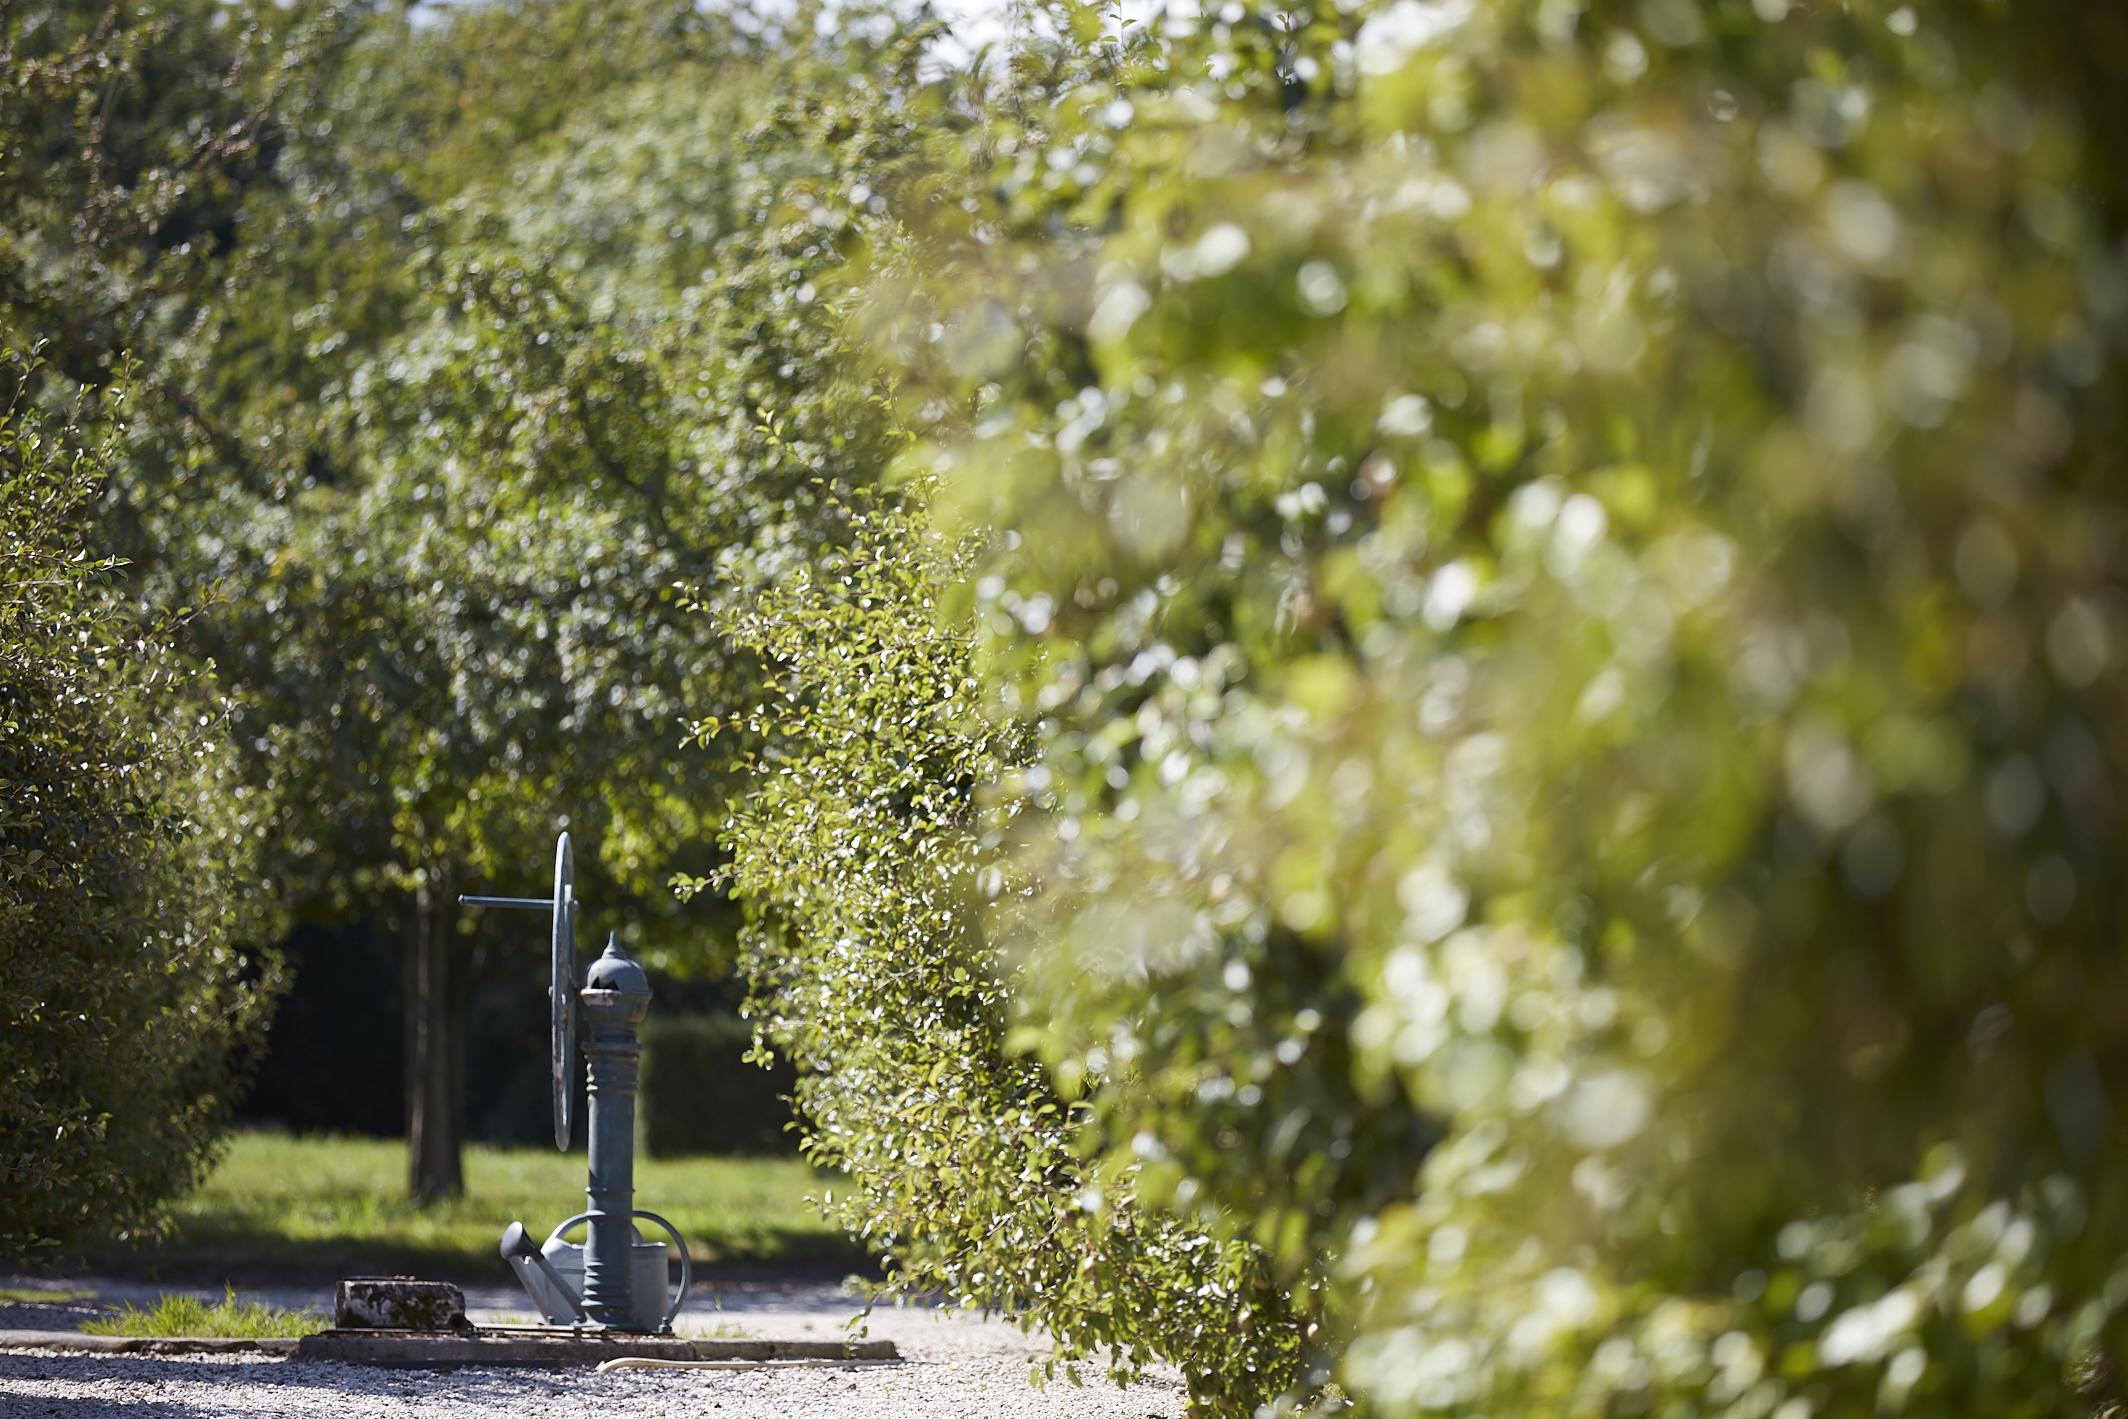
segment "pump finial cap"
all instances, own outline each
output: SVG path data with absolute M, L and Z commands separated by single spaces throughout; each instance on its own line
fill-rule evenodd
M 584 986 L 585 990 L 605 990 L 628 994 L 649 995 L 650 991 L 647 975 L 639 964 L 624 951 L 615 932 L 610 934 L 605 950 L 589 969 Z

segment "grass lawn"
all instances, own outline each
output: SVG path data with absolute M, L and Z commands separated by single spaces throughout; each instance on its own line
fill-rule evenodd
M 508 1222 L 521 1219 L 538 1236 L 585 1206 L 585 1160 L 582 1152 L 474 1147 L 467 1149 L 465 1197 L 418 1208 L 405 1197 L 405 1145 L 393 1140 L 294 1137 L 249 1133 L 235 1135 L 220 1165 L 198 1191 L 175 1206 L 173 1231 L 160 1241 L 99 1243 L 77 1249 L 72 1261 L 93 1273 L 174 1280 L 250 1279 L 404 1273 L 464 1283 L 508 1280 L 496 1243 Z M 657 1160 L 636 1160 L 637 1201 L 680 1227 L 697 1262 L 864 1266 L 864 1256 L 804 1201 L 828 1182 L 798 1159 L 701 1158 Z
M 95 1293 L 87 1287 L 63 1287 L 53 1288 L 40 1286 L 0 1285 L 0 1306 L 23 1304 L 40 1305 L 63 1304 L 84 1301 Z

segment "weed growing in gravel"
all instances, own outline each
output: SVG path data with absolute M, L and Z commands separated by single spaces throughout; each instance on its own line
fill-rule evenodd
M 165 1293 L 147 1310 L 128 1304 L 109 1317 L 88 1322 L 81 1329 L 93 1335 L 151 1337 L 216 1337 L 249 1338 L 297 1337 L 325 1329 L 325 1317 L 310 1309 L 288 1310 L 237 1298 L 232 1288 L 226 1288 L 223 1300 L 211 1303 L 193 1295 Z

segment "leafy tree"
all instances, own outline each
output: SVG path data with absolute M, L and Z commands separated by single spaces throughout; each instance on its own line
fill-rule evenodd
M 480 8 L 419 36 L 380 20 L 319 89 L 313 107 L 348 138 L 304 152 L 293 184 L 312 206 L 329 197 L 367 260 L 329 239 L 268 270 L 288 303 L 310 294 L 304 343 L 292 346 L 237 291 L 214 306 L 225 332 L 211 369 L 246 426 L 281 443 L 285 472 L 264 515 L 211 519 L 210 567 L 233 578 L 249 565 L 270 569 L 204 639 L 237 673 L 261 778 L 288 786 L 289 887 L 303 900 L 382 915 L 401 935 L 411 1188 L 418 1196 L 457 1192 L 464 1125 L 462 1021 L 483 975 L 524 956 L 491 949 L 515 921 L 474 933 L 454 909 L 455 894 L 477 880 L 516 879 L 545 862 L 558 827 L 576 830 L 585 900 L 609 922 L 651 930 L 633 943 L 665 961 L 700 959 L 659 885 L 673 863 L 655 844 L 699 837 L 675 785 L 706 766 L 669 754 L 681 679 L 703 679 L 716 647 L 673 602 L 671 584 L 706 573 L 707 555 L 674 534 L 668 482 L 678 437 L 672 367 L 641 353 L 658 312 L 644 301 L 593 310 L 539 253 L 509 239 L 515 213 L 532 207 L 572 208 L 551 169 L 618 87 L 655 77 L 676 112 L 706 76 L 692 26 L 666 26 L 672 7 L 644 5 L 619 16 L 594 85 L 555 77 L 596 6 Z M 386 91 L 454 92 L 463 100 L 388 116 L 377 108 L 377 81 Z M 568 101 L 498 105 L 491 92 L 504 83 Z
M 1019 970 L 1018 1015 L 1065 1095 L 1084 1100 L 1100 1176 L 1221 1235 L 1250 1237 L 1285 1285 L 1325 1287 L 1326 1318 L 1297 1399 L 1335 1380 L 1381 1413 L 2071 1413 L 2119 1401 L 2124 1241 L 2117 1104 L 2128 1081 L 2120 1011 L 2123 596 L 2112 458 L 2123 409 L 2120 26 L 2073 7 L 1404 3 L 1363 11 L 1242 12 L 1123 38 L 1076 10 L 1014 71 L 1055 102 L 1002 101 L 961 151 L 987 203 L 942 268 L 929 380 L 911 383 L 952 527 L 993 529 L 965 600 L 984 700 L 1035 734 L 991 827 L 1008 893 L 988 917 Z
M 263 922 L 256 856 L 264 806 L 238 787 L 223 705 L 210 680 L 174 654 L 169 623 L 114 599 L 110 561 L 89 551 L 91 512 L 120 448 L 115 397 L 84 402 L 64 417 L 46 416 L 25 396 L 35 362 L 9 350 L 0 360 L 9 401 L 0 422 L 0 972 L 0 1254 L 17 1255 L 89 1232 L 150 1228 L 164 1203 L 201 1177 L 263 1030 L 278 981 L 275 961 L 241 949 Z
M 715 761 L 672 754 L 682 682 L 738 703 L 750 671 L 673 598 L 672 585 L 733 586 L 809 543 L 820 461 L 840 435 L 753 438 L 788 360 L 761 344 L 801 259 L 704 278 L 812 157 L 765 132 L 732 162 L 748 109 L 790 72 L 741 66 L 729 21 L 650 1 L 472 6 L 433 26 L 359 6 L 294 21 L 275 6 L 115 8 L 102 24 L 29 14 L 15 33 L 60 55 L 25 92 L 42 104 L 50 172 L 13 195 L 44 296 L 19 302 L 17 321 L 38 333 L 106 270 L 160 273 L 111 283 L 116 322 L 92 347 L 101 360 L 136 345 L 152 400 L 106 517 L 146 596 L 174 607 L 216 583 L 229 591 L 183 629 L 188 648 L 223 665 L 235 703 L 245 776 L 280 805 L 271 875 L 292 910 L 370 916 L 402 939 L 412 1188 L 421 1195 L 456 1191 L 463 1109 L 458 1021 L 510 923 L 473 934 L 451 907 L 457 890 L 543 863 L 556 827 L 576 828 L 587 902 L 632 927 L 660 965 L 709 959 L 701 925 L 680 925 L 665 876 L 709 863 L 669 844 L 708 841 L 694 813 L 718 796 Z M 83 211 L 125 207 L 135 247 L 179 246 L 163 209 L 203 159 L 196 135 L 242 127 L 244 166 L 221 184 L 224 240 L 185 266 L 67 239 Z M 154 181 L 108 182 L 95 116 L 113 104 L 142 116 L 125 135 Z M 145 94 L 164 49 L 187 86 Z
M 343 28 L 346 6 L 311 7 L 301 18 L 277 6 L 233 7 L 202 0 L 76 5 L 17 0 L 0 12 L 0 207 L 0 317 L 13 331 L 33 333 L 44 353 L 34 376 L 96 389 L 111 381 L 132 350 L 155 356 L 129 365 L 145 408 L 214 450 L 235 472 L 250 462 L 229 426 L 211 414 L 167 360 L 200 312 L 200 296 L 240 258 L 252 234 L 246 222 L 260 190 L 271 190 L 286 130 L 278 109 L 295 73 L 323 52 Z
M 735 597 L 841 535 L 833 496 L 876 475 L 864 427 L 820 426 L 770 414 L 810 368 L 803 268 L 819 256 L 770 220 L 799 178 L 843 160 L 818 132 L 744 120 L 841 80 L 842 60 L 794 58 L 758 74 L 701 63 L 679 46 L 632 85 L 589 99 L 559 131 L 528 143 L 508 171 L 472 184 L 417 223 L 416 303 L 406 327 L 357 364 L 340 390 L 351 477 L 297 496 L 284 527 L 265 521 L 231 550 L 276 567 L 252 620 L 230 622 L 229 658 L 243 664 L 251 711 L 304 802 L 361 805 L 309 831 L 348 836 L 319 857 L 320 889 L 354 898 L 383 886 L 408 894 L 406 955 L 427 1015 L 409 1022 L 415 1191 L 451 1191 L 462 1112 L 456 1028 L 467 990 L 492 960 L 449 907 L 456 889 L 537 863 L 564 822 L 591 848 L 584 899 L 632 924 L 656 964 L 697 965 L 720 955 L 699 920 L 679 921 L 666 878 L 710 868 L 714 837 L 699 815 L 724 795 L 721 758 L 673 752 L 684 700 L 728 708 L 751 699 L 756 671 L 701 617 L 682 614 L 675 586 Z M 308 607 L 307 634 L 273 635 L 282 604 Z M 397 864 L 391 879 L 364 878 L 372 862 Z

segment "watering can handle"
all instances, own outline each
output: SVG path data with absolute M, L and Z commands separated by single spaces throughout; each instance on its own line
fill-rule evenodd
M 664 1326 L 669 1329 L 681 1308 L 691 1285 L 691 1259 L 683 1238 L 675 1226 L 664 1218 L 647 1210 L 637 1209 L 630 1215 L 656 1223 L 670 1236 L 680 1255 L 681 1271 L 679 1285 L 672 1301 L 664 1316 Z
M 637 1208 L 629 1215 L 653 1222 L 668 1234 L 679 1251 L 681 1266 L 679 1286 L 664 1316 L 663 1324 L 668 1330 L 682 1306 L 691 1286 L 691 1258 L 682 1236 L 674 1225 L 658 1214 Z M 587 1221 L 595 1214 L 587 1212 L 575 1215 L 555 1227 L 548 1237 L 549 1241 L 561 1236 L 570 1228 Z

